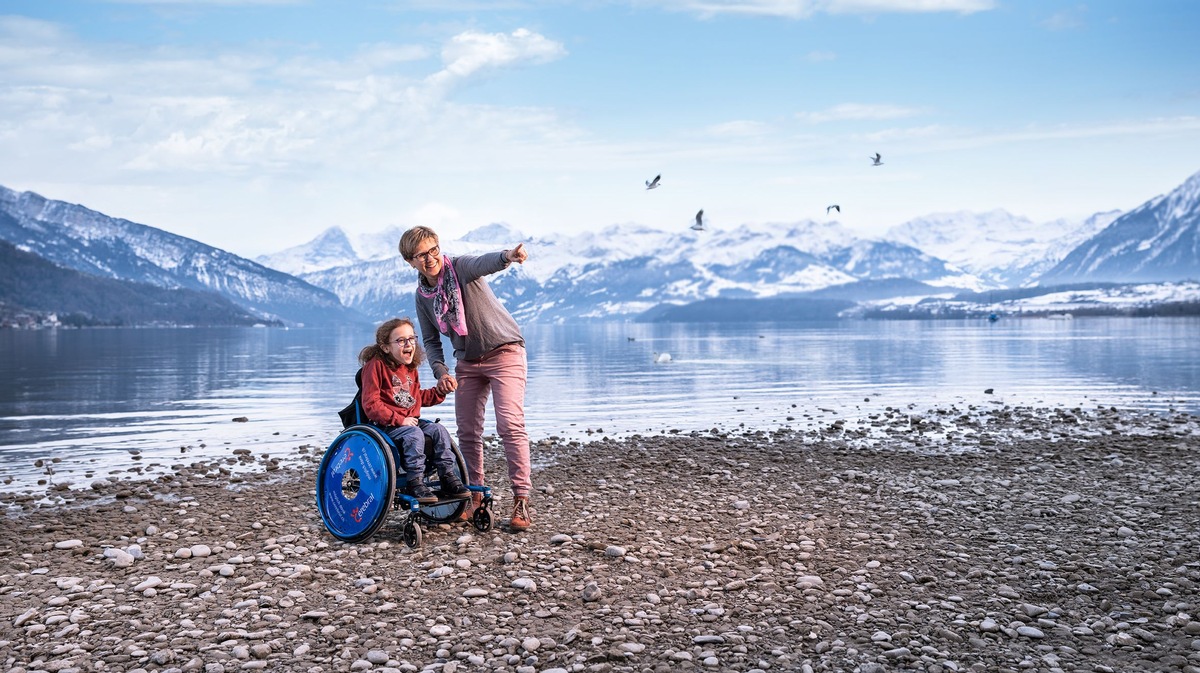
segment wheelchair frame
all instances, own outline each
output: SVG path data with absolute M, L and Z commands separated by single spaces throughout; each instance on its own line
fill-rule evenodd
M 408 512 L 403 525 L 403 540 L 412 549 L 421 545 L 423 534 L 420 523 L 447 523 L 457 519 L 471 498 L 439 498 L 438 503 L 422 505 L 413 497 L 404 492 L 407 482 L 401 453 L 390 436 L 380 428 L 367 422 L 361 408 L 361 369 L 355 378 L 360 390 L 353 402 L 339 413 L 345 428 L 328 447 L 319 465 L 316 478 L 317 507 L 326 529 L 339 540 L 354 543 L 366 540 L 381 529 L 391 511 L 397 509 Z M 486 533 L 495 526 L 491 487 L 468 485 L 470 492 L 481 496 L 481 505 L 472 513 L 471 522 L 476 530 Z M 424 477 L 427 486 L 437 494 L 440 490 L 440 482 L 432 460 L 427 459 Z M 465 485 L 468 481 L 467 467 L 456 443 L 451 436 L 451 447 L 460 476 Z M 428 458 L 432 450 L 431 440 L 427 439 L 425 449 Z

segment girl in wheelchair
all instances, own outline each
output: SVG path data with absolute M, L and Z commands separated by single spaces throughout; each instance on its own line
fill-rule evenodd
M 436 504 L 439 499 L 426 485 L 423 477 L 426 465 L 425 446 L 427 436 L 432 439 L 433 451 L 432 459 L 439 476 L 443 495 L 448 498 L 466 498 L 471 493 L 462 483 L 455 470 L 455 459 L 448 431 L 441 424 L 419 420 L 421 406 L 431 406 L 444 402 L 445 396 L 434 387 L 420 389 L 417 368 L 423 358 L 423 352 L 418 343 L 413 324 L 408 318 L 394 318 L 383 323 L 376 329 L 375 343 L 362 349 L 358 357 L 362 370 L 362 409 L 367 418 L 390 436 L 401 450 L 409 493 L 421 504 Z

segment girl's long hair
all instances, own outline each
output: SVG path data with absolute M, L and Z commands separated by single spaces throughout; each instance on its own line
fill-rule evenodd
M 386 350 L 386 346 L 393 330 L 402 325 L 408 325 L 416 336 L 416 328 L 411 320 L 406 317 L 390 319 L 378 326 L 375 332 L 375 343 L 364 347 L 358 355 L 358 361 L 361 367 L 373 359 L 379 358 L 394 367 L 400 365 Z M 416 345 L 413 360 L 409 368 L 414 369 L 424 361 L 424 351 L 418 340 Z

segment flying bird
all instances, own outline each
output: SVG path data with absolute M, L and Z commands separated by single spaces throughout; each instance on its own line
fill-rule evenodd
M 840 206 L 835 204 L 833 205 L 827 206 L 826 210 L 828 215 L 830 210 L 837 210 L 840 214 Z
M 877 152 L 874 157 L 870 157 L 873 161 L 873 166 L 883 165 L 881 161 L 881 155 Z
M 647 191 L 648 190 L 658 188 L 661 177 L 661 173 L 652 180 L 645 181 Z
M 704 231 L 703 216 L 703 208 L 695 215 L 695 222 L 690 228 L 696 231 Z

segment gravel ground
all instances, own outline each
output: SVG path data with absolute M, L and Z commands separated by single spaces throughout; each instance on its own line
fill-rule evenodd
M 313 471 L 322 449 L 298 446 L 295 463 L 263 462 L 245 474 L 229 474 L 220 463 L 187 466 L 153 481 L 104 480 L 59 492 L 52 506 L 27 495 L 0 495 L 9 512 L 0 531 L 0 669 L 11 671 L 466 671 L 560 672 L 565 671 L 1200 671 L 1200 419 L 1186 414 L 1152 415 L 1113 410 L 1019 409 L 946 409 L 917 417 L 892 409 L 853 427 L 837 422 L 810 431 L 673 433 L 572 442 L 552 438 L 535 444 L 534 527 L 526 532 L 477 531 L 465 524 L 431 526 L 417 550 L 402 544 L 402 511 L 368 542 L 344 545 L 325 532 L 315 508 Z M 504 475 L 498 447 L 490 445 L 489 475 Z M 502 522 L 509 494 L 502 484 L 496 488 Z

